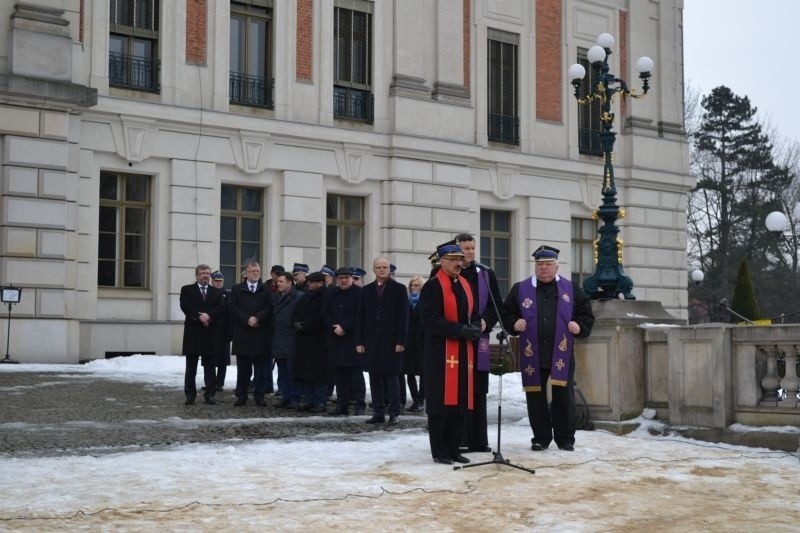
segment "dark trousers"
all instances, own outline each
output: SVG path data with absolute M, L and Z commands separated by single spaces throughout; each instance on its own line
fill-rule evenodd
M 444 415 L 434 415 L 428 414 L 428 430 L 431 453 L 433 458 L 453 458 L 459 455 L 459 445 L 462 439 L 464 422 L 464 414 Z
M 327 383 L 321 383 L 309 381 L 296 381 L 295 384 L 298 388 L 299 394 L 303 398 L 303 402 L 312 408 L 317 408 L 324 407 L 326 401 Z
M 216 385 L 216 391 L 221 391 L 224 387 L 227 371 L 227 364 L 222 366 L 216 366 L 216 377 L 215 381 Z
M 551 387 L 552 401 L 548 407 L 546 384 L 550 374 L 550 368 L 540 368 L 542 380 L 542 392 L 526 392 L 526 399 L 529 422 L 534 434 L 533 440 L 546 448 L 553 439 L 559 447 L 568 444 L 574 445 L 576 425 L 576 408 L 574 392 L 574 363 L 570 369 L 567 387 L 555 386 Z
M 398 374 L 392 373 L 369 372 L 370 387 L 372 396 L 372 403 L 373 415 L 377 417 L 385 417 L 385 409 L 384 398 L 388 399 L 388 412 L 389 416 L 398 416 L 400 412 L 400 395 Z
M 418 386 L 416 376 L 412 374 L 408 374 L 406 377 L 409 391 L 411 396 L 412 401 L 420 404 L 424 403 L 425 394 L 423 377 L 420 376 Z
M 247 399 L 251 374 L 253 376 L 254 390 L 253 397 L 256 399 L 264 399 L 266 381 L 263 376 L 266 366 L 265 358 L 242 355 L 237 355 L 237 380 L 235 394 L 239 399 Z
M 343 410 L 347 409 L 349 405 L 354 405 L 356 409 L 364 409 L 366 406 L 365 398 L 366 392 L 366 385 L 361 367 L 335 367 L 330 369 L 333 375 L 336 388 L 337 399 L 337 403 L 339 410 Z
M 467 448 L 472 449 L 481 449 L 488 446 L 487 409 L 487 401 L 486 394 L 482 393 L 475 393 L 473 396 L 473 410 L 468 413 L 465 417 L 465 437 L 464 442 Z
M 185 355 L 185 370 L 184 391 L 187 398 L 195 399 L 197 393 L 196 386 L 196 377 L 198 364 L 201 356 L 197 355 Z M 208 364 L 203 364 L 204 384 L 206 388 L 207 394 L 214 395 L 216 379 L 215 372 L 215 366 L 210 360 L 215 359 L 209 356 L 202 356 L 209 359 Z
M 262 367 L 261 372 L 261 388 L 264 392 L 264 394 L 272 394 L 275 390 L 273 375 L 274 357 L 268 356 L 259 360 Z M 256 382 L 254 377 L 254 387 Z

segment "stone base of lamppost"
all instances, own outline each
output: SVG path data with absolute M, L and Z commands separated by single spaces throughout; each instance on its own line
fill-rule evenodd
M 668 417 L 668 409 L 666 383 L 657 377 L 667 375 L 668 360 L 665 328 L 658 326 L 685 325 L 687 321 L 668 313 L 659 301 L 621 300 L 593 300 L 592 307 L 596 319 L 590 338 L 575 343 L 576 368 L 575 382 L 585 397 L 590 410 L 590 419 L 594 422 L 605 421 L 618 422 L 635 418 L 640 415 L 645 407 L 655 407 L 659 417 Z M 654 324 L 653 328 L 642 328 L 641 324 Z

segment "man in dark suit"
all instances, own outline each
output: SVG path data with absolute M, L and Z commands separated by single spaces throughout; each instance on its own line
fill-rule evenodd
M 384 423 L 385 419 L 384 395 L 389 400 L 389 424 L 397 424 L 400 408 L 399 376 L 402 376 L 403 366 L 402 354 L 405 348 L 408 325 L 408 300 L 404 286 L 390 278 L 390 262 L 384 257 L 377 257 L 372 264 L 376 280 L 362 288 L 356 328 L 356 351 L 365 355 L 365 366 L 369 374 L 372 399 L 373 417 L 366 422 L 372 424 Z
M 182 287 L 179 300 L 181 309 L 185 315 L 182 353 L 186 357 L 184 387 L 186 406 L 195 402 L 197 392 L 195 383 L 198 363 L 201 357 L 204 374 L 205 392 L 204 396 L 206 404 L 215 404 L 216 378 L 215 371 L 217 355 L 215 340 L 215 330 L 219 327 L 218 323 L 223 312 L 223 292 L 209 285 L 211 273 L 210 266 L 202 263 L 195 268 L 196 282 Z
M 475 344 L 476 361 L 474 391 L 474 409 L 466 416 L 465 437 L 462 443 L 468 452 L 491 452 L 488 442 L 487 423 L 487 405 L 486 398 L 489 387 L 490 353 L 489 335 L 499 318 L 492 302 L 492 296 L 498 307 L 503 304 L 494 270 L 476 266 L 476 242 L 471 234 L 462 233 L 457 235 L 454 239 L 461 249 L 465 256 L 462 262 L 461 274 L 472 286 L 475 305 L 481 320 L 481 337 Z
M 266 391 L 266 381 L 263 376 L 266 369 L 266 361 L 269 356 L 273 323 L 273 294 L 261 281 L 260 263 L 250 260 L 245 266 L 246 280 L 232 289 L 231 298 L 230 318 L 233 322 L 233 352 L 237 358 L 237 382 L 235 392 L 237 399 L 234 406 L 242 406 L 246 404 L 251 372 L 254 380 L 254 398 L 257 405 L 265 406 L 264 396 Z

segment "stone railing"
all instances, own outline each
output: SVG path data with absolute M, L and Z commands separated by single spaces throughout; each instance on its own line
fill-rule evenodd
M 612 302 L 594 304 L 597 320 L 591 336 L 575 345 L 577 363 L 576 380 L 588 403 L 592 420 L 620 421 L 636 417 L 646 408 L 655 408 L 658 418 L 675 425 L 725 428 L 735 423 L 757 426 L 800 426 L 799 377 L 800 325 L 740 326 L 717 323 L 687 326 L 675 317 L 659 316 L 656 307 L 648 309 L 649 302 Z

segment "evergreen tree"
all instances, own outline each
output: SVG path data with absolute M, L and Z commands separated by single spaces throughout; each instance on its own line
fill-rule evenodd
M 731 308 L 733 310 L 740 315 L 750 320 L 756 320 L 761 318 L 761 315 L 756 298 L 748 265 L 746 261 L 741 261 L 739 265 Z
M 772 156 L 772 146 L 755 119 L 757 109 L 751 106 L 748 98 L 735 95 L 728 87 L 719 86 L 701 100 L 703 112 L 699 127 L 691 136 L 693 152 L 692 170 L 697 179 L 697 185 L 690 195 L 688 208 L 691 260 L 699 264 L 708 279 L 702 289 L 704 299 L 715 303 L 730 296 L 730 280 L 734 275 L 733 267 L 741 260 L 767 255 L 765 248 L 775 241 L 768 238 L 763 221 L 768 212 L 779 208 L 778 198 L 787 185 L 784 174 L 776 171 Z

